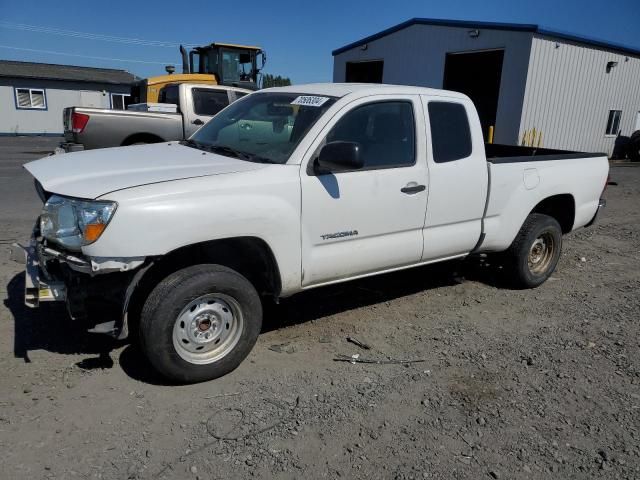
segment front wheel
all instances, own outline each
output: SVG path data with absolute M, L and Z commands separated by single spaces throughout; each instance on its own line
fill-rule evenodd
M 562 243 L 562 228 L 554 218 L 547 215 L 534 213 L 528 216 L 515 239 L 505 254 L 505 270 L 512 285 L 517 288 L 534 288 L 545 282 L 555 270 L 561 253 Z
M 235 369 L 247 356 L 256 342 L 262 323 L 262 309 L 259 296 L 252 284 L 236 271 L 220 265 L 196 265 L 175 272 L 160 282 L 151 293 L 145 303 L 140 317 L 140 337 L 142 349 L 153 367 L 163 376 L 173 381 L 184 383 L 193 383 L 217 378 Z

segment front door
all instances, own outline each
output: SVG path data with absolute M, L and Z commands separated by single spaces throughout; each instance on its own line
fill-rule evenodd
M 302 286 L 306 287 L 417 263 L 422 255 L 423 237 L 422 232 L 427 204 L 427 178 L 424 117 L 418 96 L 376 96 L 356 101 L 345 107 L 327 126 L 310 150 L 314 152 L 301 167 L 302 209 L 302 253 L 303 257 Z M 308 164 L 314 162 L 322 145 L 335 141 L 356 142 L 360 144 L 365 164 L 363 169 L 353 171 L 318 174 Z

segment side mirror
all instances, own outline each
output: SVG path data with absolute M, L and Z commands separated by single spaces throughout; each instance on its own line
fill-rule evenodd
M 362 147 L 358 142 L 335 141 L 326 144 L 320 151 L 316 164 L 316 170 L 320 173 L 327 173 L 356 170 L 364 167 L 364 161 L 361 154 Z

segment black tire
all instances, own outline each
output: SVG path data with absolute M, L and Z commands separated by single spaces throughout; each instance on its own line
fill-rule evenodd
M 627 145 L 627 156 L 630 161 L 636 162 L 640 162 L 640 129 L 631 135 L 629 142 Z
M 172 381 L 182 383 L 196 383 L 220 377 L 234 370 L 247 356 L 255 344 L 261 329 L 262 321 L 262 305 L 258 294 L 252 284 L 244 277 L 235 271 L 223 266 L 210 264 L 205 264 L 188 267 L 173 273 L 160 282 L 153 290 L 145 302 L 140 316 L 140 342 L 142 350 L 154 368 L 163 376 Z M 194 331 L 177 320 L 194 311 L 184 309 L 195 302 L 203 302 L 202 306 L 207 307 L 206 303 L 216 304 L 215 299 L 204 303 L 201 298 L 212 295 L 218 296 L 226 300 L 218 300 L 225 306 L 225 301 L 233 304 L 233 313 L 238 307 L 240 313 L 235 316 L 242 319 L 234 334 L 236 344 L 230 344 L 230 350 L 221 357 L 209 363 L 199 364 L 186 360 L 183 355 L 202 355 L 197 352 L 189 353 L 180 348 L 179 335 L 173 332 L 181 325 L 186 334 L 200 334 L 200 323 Z M 210 329 L 212 324 L 217 325 L 218 321 L 207 320 Z
M 627 158 L 628 151 L 628 147 L 630 143 L 630 137 L 621 135 L 618 135 L 615 141 L 613 151 L 610 159 L 617 159 L 621 160 Z
M 555 270 L 561 253 L 562 243 L 562 230 L 557 220 L 547 215 L 534 213 L 528 216 L 510 247 L 505 253 L 503 265 L 509 282 L 514 288 L 534 288 L 545 282 Z

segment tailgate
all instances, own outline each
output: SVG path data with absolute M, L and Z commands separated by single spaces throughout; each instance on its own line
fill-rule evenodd
M 73 111 L 75 107 L 67 107 L 63 109 L 62 119 L 63 121 L 63 128 L 65 140 L 71 142 L 75 142 L 75 138 L 74 134 L 72 130 L 72 121 L 71 119 Z

